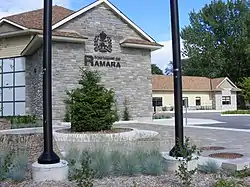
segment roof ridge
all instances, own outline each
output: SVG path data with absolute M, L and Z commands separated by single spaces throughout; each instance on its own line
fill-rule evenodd
M 22 16 L 20 15 L 31 13 L 40 11 L 44 9 L 45 8 L 36 8 L 38 9 L 28 10 L 30 11 L 21 12 L 14 14 L 12 14 L 8 16 L 3 17 L 0 19 L 6 19 L 10 18 L 14 16 Z M 54 7 L 58 7 L 63 8 L 70 11 L 74 12 L 74 10 L 69 9 L 62 6 L 57 5 L 53 5 L 52 8 Z

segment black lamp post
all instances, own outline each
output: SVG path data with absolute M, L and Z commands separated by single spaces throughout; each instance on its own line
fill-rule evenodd
M 52 36 L 52 0 L 44 0 L 44 15 L 43 36 L 43 122 L 44 144 L 44 150 L 40 157 L 38 159 L 38 163 L 41 164 L 52 164 L 59 163 L 60 159 L 53 150 L 53 146 L 52 125 L 52 96 L 51 81 L 52 83 L 51 76 L 51 70 Z
M 183 113 L 182 92 L 182 85 L 181 64 L 181 59 L 180 42 L 179 25 L 178 0 L 170 0 L 171 16 L 172 38 L 173 59 L 174 89 L 174 95 L 175 117 L 175 145 L 170 152 L 170 156 L 178 157 L 182 157 L 183 156 L 181 152 L 184 143 L 183 140 Z

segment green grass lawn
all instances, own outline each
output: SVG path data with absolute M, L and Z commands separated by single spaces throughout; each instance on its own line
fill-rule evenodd
M 233 111 L 227 111 L 221 113 L 223 114 L 250 114 L 250 110 L 237 110 Z

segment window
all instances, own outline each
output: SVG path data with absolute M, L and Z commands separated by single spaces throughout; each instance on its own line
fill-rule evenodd
M 188 104 L 188 97 L 183 97 L 183 105 L 186 109 L 189 105 Z
M 153 97 L 152 102 L 153 106 L 163 106 L 162 99 L 162 97 Z
M 196 106 L 201 106 L 201 98 L 200 97 L 196 97 Z
M 0 59 L 0 106 L 1 110 L 0 112 L 0 116 L 7 116 L 24 115 L 25 113 L 25 58 L 23 57 L 17 57 L 19 58 Z
M 222 96 L 222 105 L 230 105 L 231 103 L 231 97 L 229 96 Z

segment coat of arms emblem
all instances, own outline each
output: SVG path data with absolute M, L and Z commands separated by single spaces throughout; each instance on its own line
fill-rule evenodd
M 102 31 L 99 35 L 95 36 L 94 41 L 94 48 L 95 52 L 99 52 L 97 51 L 104 53 L 108 52 L 111 53 L 112 51 L 112 41 L 111 37 L 107 36 L 107 34 Z

